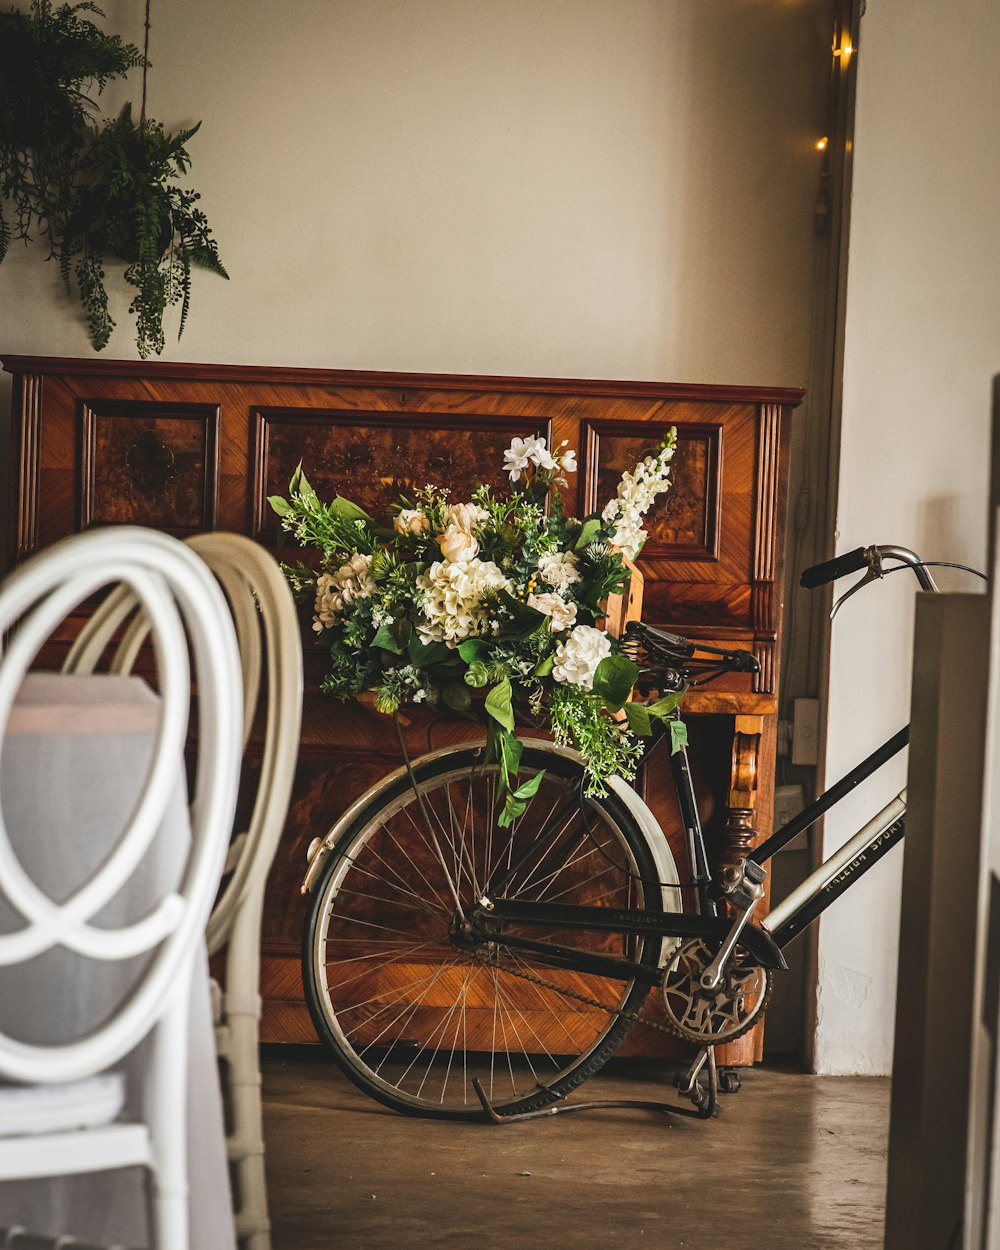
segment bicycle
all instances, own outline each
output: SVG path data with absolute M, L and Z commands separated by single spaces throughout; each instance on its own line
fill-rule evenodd
M 758 924 L 752 919 L 765 894 L 766 861 L 900 751 L 908 740 L 904 728 L 716 880 L 710 869 L 686 748 L 670 756 L 675 791 L 687 838 L 692 877 L 682 885 L 666 838 L 648 807 L 622 780 L 610 778 L 604 796 L 586 796 L 583 769 L 574 753 L 544 740 L 526 740 L 521 763 L 526 776 L 545 773 L 527 812 L 508 830 L 495 824 L 499 771 L 480 743 L 448 747 L 403 765 L 352 804 L 323 839 L 314 840 L 302 891 L 315 894 L 303 939 L 303 982 L 313 1025 L 344 1073 L 372 1098 L 400 1112 L 451 1119 L 507 1121 L 595 1104 L 564 1103 L 566 1096 L 605 1063 L 637 1021 L 651 988 L 658 986 L 665 1019 L 641 1021 L 697 1045 L 694 1061 L 676 1084 L 695 1109 L 670 1108 L 704 1118 L 718 1113 L 719 1078 L 714 1048 L 752 1029 L 766 1010 L 774 971 L 787 967 L 782 950 L 904 836 L 905 790 L 897 795 Z M 624 647 L 640 666 L 639 692 L 680 692 L 757 666 L 749 651 L 696 646 L 685 639 L 634 621 L 626 628 Z M 862 569 L 866 573 L 833 607 L 886 573 L 911 568 L 924 590 L 937 591 L 928 563 L 904 547 L 873 545 L 806 569 L 800 584 L 815 588 Z M 739 1088 L 736 1072 L 722 1075 L 723 1088 Z M 693 895 L 693 910 L 683 908 L 684 890 Z

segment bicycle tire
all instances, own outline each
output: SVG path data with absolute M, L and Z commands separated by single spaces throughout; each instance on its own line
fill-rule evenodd
M 481 1120 L 485 1113 L 471 1082 L 478 1075 L 491 1106 L 500 1115 L 536 1110 L 560 1099 L 603 1065 L 627 1034 L 633 1021 L 618 1013 L 637 1013 L 648 992 L 646 985 L 553 968 L 503 946 L 501 933 L 472 952 L 456 947 L 449 938 L 455 917 L 454 886 L 464 907 L 484 893 L 490 872 L 537 846 L 543 822 L 564 816 L 572 796 L 581 794 L 582 767 L 570 754 L 535 745 L 523 750 L 521 781 L 543 770 L 546 774 L 526 813 L 509 831 L 482 817 L 496 809 L 497 766 L 484 764 L 480 747 L 457 748 L 413 764 L 419 800 L 405 772 L 360 805 L 331 853 L 317 883 L 303 940 L 303 977 L 306 999 L 316 1030 L 343 1072 L 368 1095 L 399 1112 L 455 1120 Z M 534 896 L 563 901 L 660 906 L 661 884 L 645 835 L 623 801 L 612 792 L 586 801 L 586 817 L 578 808 L 564 828 L 582 835 L 580 846 L 559 865 L 551 849 L 524 869 L 524 883 L 514 878 L 506 895 L 516 898 L 529 884 Z M 644 965 L 656 967 L 663 939 L 562 930 L 557 934 L 532 928 L 530 936 L 590 950 L 621 951 Z M 507 970 L 507 966 L 560 987 L 557 992 Z M 598 999 L 608 1010 L 587 1007 L 569 993 Z M 439 855 L 426 831 L 428 824 L 436 829 Z

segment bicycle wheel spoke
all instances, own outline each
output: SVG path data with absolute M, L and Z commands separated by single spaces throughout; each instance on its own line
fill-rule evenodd
M 522 776 L 546 773 L 524 814 L 507 827 L 498 826 L 499 768 L 483 764 L 480 750 L 456 749 L 414 764 L 417 792 L 402 779 L 357 809 L 353 824 L 325 867 L 312 909 L 303 969 L 310 1009 L 321 1035 L 350 1077 L 374 1097 L 399 1110 L 457 1118 L 482 1118 L 473 1082 L 477 1077 L 498 1113 L 545 1105 L 571 1088 L 613 1051 L 645 997 L 645 982 L 605 980 L 596 973 L 556 967 L 504 943 L 504 932 L 520 933 L 519 925 L 493 918 L 480 901 L 495 889 L 498 896 L 605 908 L 659 897 L 657 874 L 643 834 L 619 802 L 589 799 L 583 828 L 579 803 L 580 766 L 563 754 L 533 745 L 524 750 Z M 603 953 L 622 938 L 568 926 L 542 928 L 544 940 L 587 953 Z M 655 966 L 660 939 L 646 936 L 630 940 L 630 958 Z

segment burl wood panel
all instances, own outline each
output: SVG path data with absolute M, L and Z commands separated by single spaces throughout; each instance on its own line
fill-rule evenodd
M 736 716 L 756 716 L 761 727 L 748 829 L 738 830 L 740 841 L 768 828 L 773 789 L 776 652 L 781 620 L 780 596 L 788 415 L 802 396 L 798 391 L 635 382 L 450 376 L 4 356 L 14 382 L 11 477 L 4 549 L 9 564 L 85 525 L 137 521 L 180 533 L 212 528 L 250 533 L 271 547 L 276 536 L 266 495 L 284 492 L 298 459 L 321 494 L 339 490 L 378 515 L 399 490 L 434 481 L 464 498 L 473 480 L 504 484 L 501 456 L 512 435 L 546 434 L 554 445 L 565 439 L 580 452 L 580 475 L 563 499 L 568 511 L 587 511 L 607 502 L 621 469 L 673 424 L 679 432 L 673 491 L 650 519 L 651 538 L 639 562 L 646 581 L 645 618 L 700 639 L 753 647 L 763 669 L 757 682 L 741 676 L 688 700 L 698 759 L 708 763 L 703 787 L 710 840 L 718 856 L 726 850 L 726 807 L 734 795 L 730 773 Z M 315 1041 L 302 1001 L 298 959 L 305 905 L 299 893 L 308 842 L 325 832 L 353 799 L 398 762 L 398 747 L 389 722 L 366 708 L 339 705 L 317 691 L 324 665 L 304 618 L 307 682 L 301 754 L 292 807 L 268 888 L 263 937 L 264 1039 Z M 666 830 L 684 872 L 684 841 L 663 769 L 650 765 L 644 782 L 647 799 Z M 405 735 L 410 752 L 467 739 L 479 732 L 468 724 L 432 724 L 417 715 Z M 724 1049 L 729 1062 L 752 1061 L 760 1046 L 752 1036 Z M 635 1044 L 662 1054 L 664 1038 L 651 1034 Z M 50 651 L 54 662 L 68 641 L 62 637 Z
M 214 528 L 217 468 L 216 447 L 219 417 L 218 405 L 181 405 L 105 402 L 81 403 L 80 472 L 80 530 L 93 525 L 120 523 L 152 526 L 181 536 Z

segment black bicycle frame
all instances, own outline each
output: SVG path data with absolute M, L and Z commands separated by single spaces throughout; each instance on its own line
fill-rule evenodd
M 698 913 L 675 913 L 656 908 L 614 908 L 571 905 L 503 898 L 503 891 L 529 858 L 543 854 L 566 829 L 567 808 L 518 863 L 491 884 L 489 905 L 480 913 L 493 921 L 506 921 L 522 926 L 554 927 L 618 933 L 624 936 L 697 937 L 721 944 L 731 929 L 731 919 L 719 915 L 715 899 L 710 896 L 711 875 L 685 747 L 671 755 L 671 765 L 680 813 L 684 824 L 698 906 Z M 782 949 L 904 837 L 905 814 L 901 814 L 881 828 L 832 878 L 811 895 L 772 933 L 748 924 L 740 935 L 739 944 L 763 967 L 786 968 Z M 897 733 L 755 849 L 747 858 L 761 866 L 908 744 L 908 726 Z M 652 984 L 658 979 L 658 970 L 623 958 L 589 952 L 504 932 L 503 945 L 530 953 L 539 962 L 623 980 L 637 979 Z M 562 845 L 560 853 L 567 853 L 588 836 L 586 830 L 570 835 L 572 845 Z

